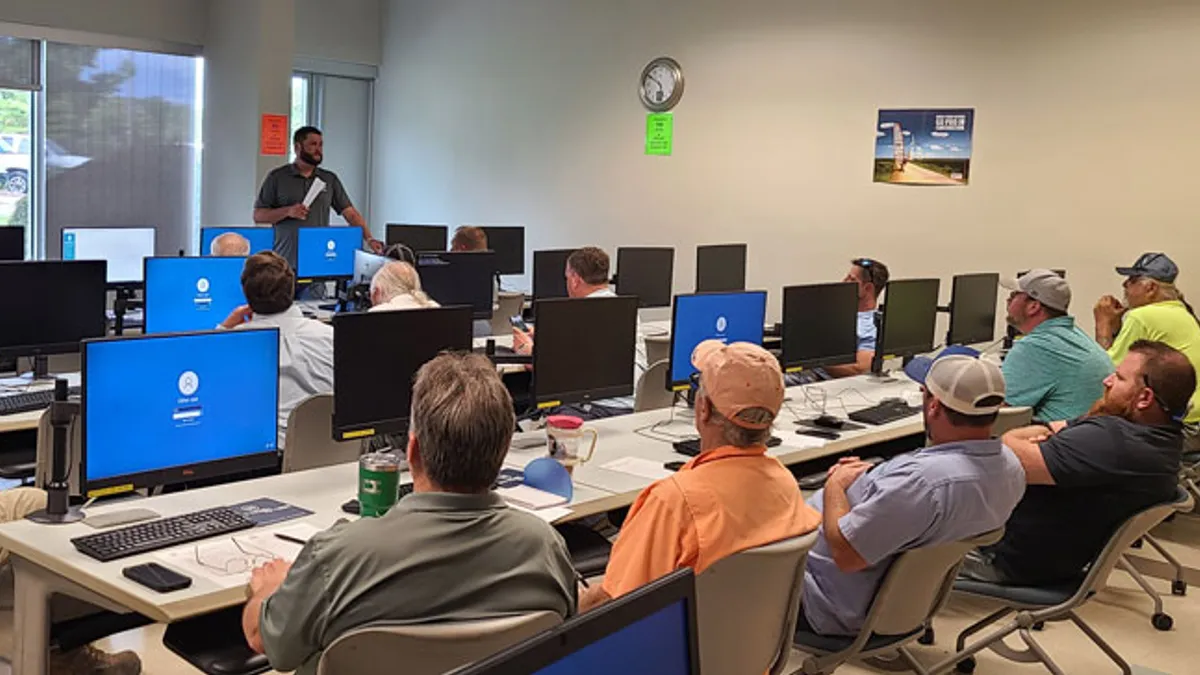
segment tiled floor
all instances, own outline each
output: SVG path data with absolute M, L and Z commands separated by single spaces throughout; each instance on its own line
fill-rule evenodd
M 1175 628 L 1168 632 L 1157 631 L 1150 625 L 1151 601 L 1132 581 L 1128 575 L 1118 571 L 1113 574 L 1110 587 L 1081 610 L 1080 614 L 1132 664 L 1136 664 L 1138 675 L 1188 675 L 1196 672 L 1196 636 L 1200 634 L 1200 587 L 1191 588 L 1188 597 L 1172 597 L 1167 582 L 1155 579 L 1151 581 L 1165 595 L 1166 611 L 1175 619 Z M 1116 666 L 1070 623 L 1051 624 L 1036 636 L 1049 653 L 1067 673 L 1095 674 L 1118 673 Z M 115 636 L 98 644 L 105 649 L 133 649 L 142 656 L 146 675 L 193 675 L 198 672 L 167 651 L 161 644 L 162 626 L 155 626 Z M 948 654 L 958 631 L 991 611 L 995 607 L 987 602 L 953 598 L 936 622 L 937 644 L 930 647 L 914 645 L 914 652 L 923 663 L 931 664 Z M 1186 565 L 1200 566 L 1200 518 L 1190 518 L 1158 531 Z M 1014 664 L 985 651 L 978 658 L 977 675 L 1047 672 L 1041 666 Z M 0 620 L 0 653 L 11 653 L 11 619 L 11 615 Z M 881 672 L 862 665 L 850 664 L 838 670 L 838 674 L 851 675 Z M 787 673 L 799 669 L 805 657 L 794 651 Z M 8 675 L 8 669 L 0 665 L 0 675 Z

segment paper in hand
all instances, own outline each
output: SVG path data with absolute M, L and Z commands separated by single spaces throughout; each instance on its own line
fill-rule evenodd
M 312 204 L 319 195 L 326 187 L 326 183 L 319 178 L 315 178 L 306 196 L 303 201 L 304 208 L 311 208 Z

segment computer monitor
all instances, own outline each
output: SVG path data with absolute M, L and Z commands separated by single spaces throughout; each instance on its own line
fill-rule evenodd
M 4 317 L 0 337 L 0 357 L 36 356 L 77 352 L 82 340 L 105 336 L 107 327 L 106 310 L 106 263 L 102 261 L 25 261 L 21 262 L 0 262 L 0 287 L 6 290 L 0 294 L 0 317 Z
M 246 303 L 240 278 L 247 259 L 239 257 L 156 257 L 145 259 L 144 319 L 145 333 L 200 331 L 214 329 L 236 308 Z
M 833 283 L 787 287 L 783 289 L 782 365 L 786 371 L 816 368 L 855 363 L 858 349 L 857 323 L 858 319 L 858 284 L 851 282 Z
M 674 298 L 667 389 L 684 390 L 689 387 L 691 377 L 696 371 L 691 362 L 692 353 L 697 345 L 705 340 L 714 339 L 727 343 L 746 342 L 762 345 L 767 295 L 766 291 L 679 295 Z
M 461 305 L 471 306 L 475 319 L 491 319 L 495 292 L 495 254 L 490 251 L 474 252 L 428 252 L 418 255 L 417 266 L 423 290 L 442 306 Z
M 274 250 L 275 232 L 274 227 L 202 227 L 201 232 L 200 256 L 212 256 L 212 243 L 218 237 L 227 233 L 236 233 L 247 239 L 250 245 L 250 254 L 266 251 Z
M 277 466 L 278 384 L 279 333 L 275 329 L 239 330 L 141 336 L 86 341 L 82 350 L 82 474 L 85 493 L 90 497 L 129 491 L 134 489 L 230 475 Z
M 521 275 L 525 273 L 525 228 L 521 226 L 489 226 L 483 228 L 487 236 L 489 249 L 495 252 L 496 258 L 497 273 L 503 275 Z
M 7 227 L 0 227 L 0 261 L 23 261 L 25 256 L 24 228 L 16 226 L 9 226 Z
M 966 345 L 993 341 L 995 337 L 995 327 L 999 288 L 999 274 L 993 273 L 954 276 L 953 281 L 949 329 L 947 345 Z
M 535 404 L 541 409 L 563 405 L 631 395 L 633 391 L 637 324 L 637 299 L 632 297 L 604 297 L 536 301 L 534 310 L 537 318 L 533 360 L 532 390 Z
M 695 289 L 697 293 L 741 291 L 745 290 L 746 276 L 747 244 L 729 244 L 725 245 L 697 246 L 696 267 L 696 284 Z
M 636 675 L 698 675 L 700 671 L 694 575 L 690 569 L 684 568 L 561 624 L 495 655 L 455 672 L 459 675 L 611 675 L 618 672 Z
M 417 369 L 444 351 L 469 351 L 472 346 L 472 314 L 470 308 L 461 306 L 424 309 L 335 315 L 334 320 L 334 377 L 333 438 L 340 441 L 406 431 L 411 403 L 411 389 Z
M 908 357 L 933 351 L 940 282 L 938 279 L 912 279 L 908 280 L 891 281 L 887 286 L 883 316 L 879 333 L 873 372 L 881 371 L 883 358 Z
M 374 277 L 383 266 L 392 261 L 390 258 L 370 253 L 360 250 L 355 250 L 354 255 L 354 269 L 353 282 L 357 284 L 370 284 Z
M 386 242 L 389 246 L 399 244 L 406 246 L 414 252 L 431 251 L 444 251 L 448 250 L 449 230 L 448 226 L 442 225 L 422 225 L 388 224 L 386 231 Z
M 348 279 L 353 276 L 355 269 L 355 259 L 353 252 L 361 249 L 362 233 L 360 229 L 355 227 L 335 227 L 302 227 L 298 229 L 297 261 L 296 278 L 303 280 L 327 280 Z
M 102 260 L 107 262 L 107 284 L 114 286 L 138 285 L 143 282 L 143 259 L 155 256 L 155 238 L 156 232 L 154 228 L 66 228 L 62 230 L 61 248 L 62 260 Z
M 671 306 L 672 298 L 674 248 L 618 248 L 617 256 L 616 294 L 621 295 L 638 296 L 640 308 L 666 307 Z
M 567 260 L 576 249 L 547 250 L 533 251 L 533 295 L 536 300 L 563 298 L 568 297 L 565 274 Z

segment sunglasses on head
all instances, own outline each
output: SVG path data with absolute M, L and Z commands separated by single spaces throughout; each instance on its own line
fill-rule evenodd
M 1149 376 L 1144 373 L 1141 376 L 1146 388 L 1151 390 L 1153 398 L 1157 405 L 1174 421 L 1181 422 L 1187 413 L 1186 406 L 1184 411 L 1180 412 L 1173 411 L 1169 405 L 1161 398 L 1152 384 Z
M 856 266 L 863 270 L 867 276 L 866 280 L 873 285 L 876 289 L 880 289 L 884 285 L 880 283 L 878 269 L 876 261 L 868 258 L 860 258 L 851 262 Z

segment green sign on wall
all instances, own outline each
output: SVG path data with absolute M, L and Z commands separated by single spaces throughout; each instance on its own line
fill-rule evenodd
M 671 156 L 673 148 L 673 113 L 652 113 L 647 115 L 646 130 L 646 145 L 645 154 L 653 156 Z

